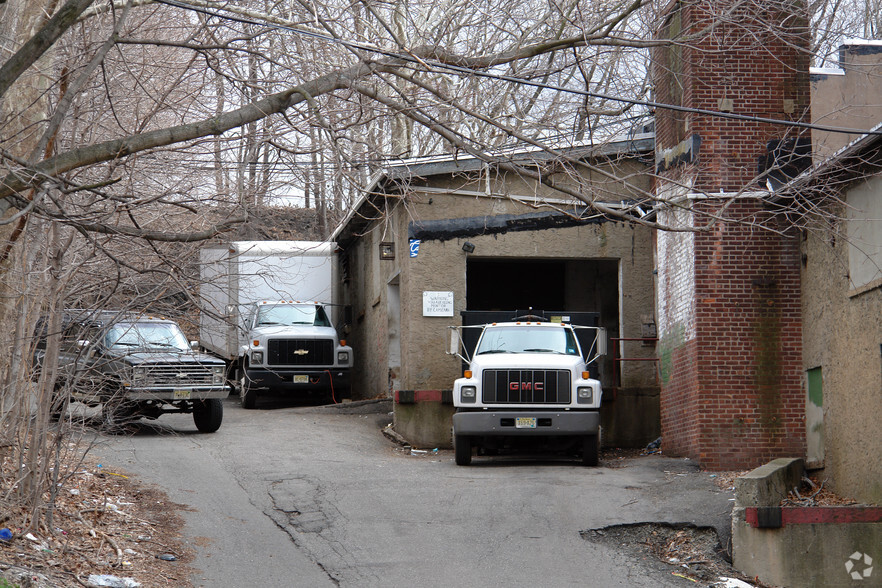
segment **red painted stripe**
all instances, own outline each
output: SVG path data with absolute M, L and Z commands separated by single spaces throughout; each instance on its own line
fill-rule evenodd
M 407 403 L 407 404 L 423 402 L 443 402 L 443 397 L 444 391 L 440 390 L 394 390 L 394 399 L 395 403 Z
M 418 390 L 414 392 L 414 402 L 442 402 L 442 390 Z
M 837 523 L 841 524 L 854 523 L 882 523 L 882 507 L 861 507 L 849 506 L 837 507 L 781 507 L 781 519 L 782 525 L 795 524 L 820 524 Z M 758 527 L 757 507 L 747 507 L 745 511 L 745 521 L 753 527 Z

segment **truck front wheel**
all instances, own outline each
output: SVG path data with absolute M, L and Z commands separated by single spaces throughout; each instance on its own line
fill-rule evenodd
M 203 433 L 212 433 L 217 431 L 221 426 L 223 415 L 223 407 L 221 399 L 208 399 L 197 403 L 194 407 L 193 414 L 194 423 L 198 430 Z
M 472 455 L 472 442 L 470 437 L 463 435 L 454 435 L 455 463 L 460 466 L 466 466 L 471 463 Z
M 69 401 L 67 392 L 62 384 L 58 383 L 57 382 L 53 390 L 50 407 L 50 418 L 52 422 L 59 421 L 63 416 Z
M 257 394 L 250 384 L 250 380 L 247 375 L 244 368 L 241 370 L 241 377 L 239 383 L 239 393 L 241 406 L 245 409 L 254 409 L 256 405 Z
M 113 434 L 124 432 L 126 426 L 138 419 L 137 406 L 120 398 L 112 398 L 106 400 L 102 406 L 102 424 L 104 431 Z
M 599 464 L 600 450 L 600 432 L 598 429 L 598 433 L 584 437 L 582 463 L 585 466 L 596 466 Z

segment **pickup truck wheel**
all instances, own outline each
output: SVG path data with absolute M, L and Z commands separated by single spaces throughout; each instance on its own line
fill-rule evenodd
M 454 435 L 455 463 L 460 466 L 466 466 L 471 463 L 472 455 L 472 443 L 470 437 L 463 435 Z
M 210 399 L 195 403 L 193 414 L 194 423 L 198 430 L 203 433 L 211 433 L 215 432 L 220 428 L 223 417 L 223 405 L 221 399 Z
M 254 409 L 256 406 L 257 393 L 250 387 L 250 381 L 243 369 L 239 384 L 239 393 L 241 406 L 245 409 Z
M 55 388 L 54 388 L 50 405 L 50 420 L 53 422 L 59 421 L 64 414 L 68 401 L 68 397 L 64 390 L 64 386 L 56 384 Z
M 596 466 L 599 464 L 600 448 L 600 431 L 596 434 L 586 436 L 584 440 L 583 449 L 582 464 L 585 466 Z
M 119 400 L 109 400 L 102 405 L 102 427 L 106 432 L 111 433 L 122 432 L 127 425 L 132 423 L 137 417 L 135 405 Z

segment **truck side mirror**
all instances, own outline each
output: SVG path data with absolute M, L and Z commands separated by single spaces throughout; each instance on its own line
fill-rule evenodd
M 597 355 L 601 356 L 605 356 L 607 354 L 608 346 L 608 338 L 606 329 L 600 326 L 597 331 L 596 340 Z
M 450 334 L 449 347 L 447 351 L 447 355 L 458 355 L 459 351 L 459 334 L 456 328 L 450 328 Z

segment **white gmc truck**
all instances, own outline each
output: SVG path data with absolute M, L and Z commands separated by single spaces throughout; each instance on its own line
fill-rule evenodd
M 453 402 L 457 412 L 453 415 L 453 434 L 456 464 L 465 466 L 471 463 L 473 448 L 485 455 L 493 455 L 507 449 L 560 451 L 580 455 L 583 465 L 594 466 L 599 463 L 601 432 L 599 411 L 602 393 L 600 381 L 589 376 L 588 365 L 605 353 L 606 339 L 604 329 L 595 327 L 575 327 L 571 324 L 526 320 L 485 324 L 471 358 L 460 355 L 461 338 L 459 330 L 466 327 L 452 327 L 450 352 L 469 363 L 463 377 L 454 381 Z M 593 345 L 584 355 L 575 332 L 576 328 L 596 330 Z

